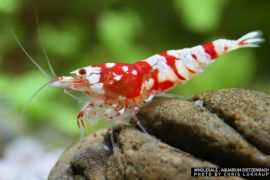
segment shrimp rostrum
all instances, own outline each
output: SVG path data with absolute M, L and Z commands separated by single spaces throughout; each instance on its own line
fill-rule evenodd
M 231 40 L 221 39 L 208 43 L 190 48 L 175 50 L 169 50 L 159 54 L 154 55 L 150 57 L 132 64 L 118 63 L 109 63 L 93 65 L 81 68 L 71 72 L 69 76 L 59 76 L 50 81 L 49 86 L 65 88 L 68 91 L 80 91 L 93 99 L 84 105 L 77 117 L 78 126 L 85 126 L 85 120 L 90 121 L 94 121 L 104 117 L 107 120 L 112 120 L 123 117 L 126 112 L 138 120 L 135 116 L 140 106 L 152 100 L 155 95 L 166 92 L 177 85 L 185 82 L 190 79 L 193 75 L 203 72 L 203 68 L 213 63 L 218 57 L 224 53 L 241 48 L 248 47 L 257 47 L 259 43 L 263 41 L 260 32 L 256 31 L 247 34 L 237 40 Z

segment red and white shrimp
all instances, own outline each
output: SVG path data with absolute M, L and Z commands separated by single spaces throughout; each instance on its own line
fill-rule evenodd
M 191 78 L 191 76 L 203 72 L 202 68 L 214 62 L 216 58 L 226 52 L 245 47 L 257 47 L 259 43 L 263 40 L 260 36 L 260 32 L 251 32 L 236 40 L 231 40 L 221 39 L 206 44 L 184 49 L 166 51 L 160 54 L 154 55 L 146 59 L 133 64 L 113 63 L 99 64 L 85 67 L 71 72 L 71 76 L 64 76 L 56 77 L 50 84 L 50 86 L 57 87 L 62 87 L 71 90 L 81 91 L 87 95 L 94 97 L 95 101 L 87 102 L 84 106 L 78 116 L 78 125 L 82 124 L 84 126 L 83 118 L 86 114 L 90 119 L 95 119 L 102 115 L 108 120 L 116 118 L 128 110 L 135 116 L 139 106 L 152 100 L 155 95 L 160 92 L 165 92 L 177 85 L 183 83 Z M 106 112 L 97 110 L 101 107 L 106 107 Z
M 84 120 L 93 121 L 98 120 L 103 117 L 108 120 L 118 119 L 122 117 L 126 114 L 131 115 L 136 122 L 140 125 L 136 115 L 139 107 L 144 104 L 151 101 L 156 94 L 165 92 L 177 85 L 186 82 L 194 75 L 202 72 L 204 67 L 214 62 L 216 58 L 225 53 L 239 48 L 250 47 L 257 47 L 259 43 L 263 41 L 260 32 L 256 31 L 247 34 L 237 40 L 232 40 L 220 39 L 203 45 L 199 45 L 194 47 L 177 50 L 169 50 L 162 53 L 154 55 L 146 59 L 137 62 L 133 64 L 117 63 L 109 63 L 87 66 L 71 72 L 69 76 L 57 76 L 48 84 L 53 87 L 61 87 L 68 91 L 80 91 L 94 99 L 86 103 L 77 117 L 78 126 L 85 126 Z

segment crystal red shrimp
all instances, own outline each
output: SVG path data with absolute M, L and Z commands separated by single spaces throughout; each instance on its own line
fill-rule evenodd
M 156 94 L 166 92 L 178 84 L 182 84 L 188 80 L 194 75 L 202 72 L 203 68 L 214 62 L 222 54 L 239 48 L 250 47 L 257 47 L 259 43 L 263 41 L 260 32 L 255 31 L 247 34 L 237 40 L 232 40 L 220 39 L 206 44 L 200 45 L 194 47 L 177 50 L 169 50 L 159 54 L 154 55 L 146 59 L 137 62 L 133 64 L 119 63 L 108 63 L 89 66 L 81 68 L 70 73 L 72 76 L 59 76 L 54 79 L 48 84 L 53 87 L 61 87 L 68 91 L 80 91 L 94 99 L 86 103 L 77 117 L 78 126 L 85 126 L 84 119 L 90 120 L 87 122 L 94 122 L 103 117 L 108 121 L 121 118 L 131 115 L 138 125 L 141 125 L 136 115 L 139 106 L 151 101 Z
M 93 97 L 94 101 L 88 102 L 83 106 L 82 110 L 78 115 L 78 125 L 82 124 L 84 127 L 83 117 L 86 115 L 92 119 L 96 119 L 103 115 L 106 119 L 110 120 L 121 116 L 125 111 L 129 110 L 133 116 L 137 113 L 138 107 L 151 100 L 158 92 L 165 92 L 177 85 L 183 83 L 188 80 L 194 75 L 202 72 L 204 67 L 214 62 L 216 58 L 226 52 L 245 47 L 257 47 L 259 43 L 263 41 L 260 32 L 256 31 L 247 34 L 237 40 L 232 40 L 220 39 L 203 45 L 199 45 L 194 47 L 177 50 L 169 50 L 132 64 L 118 63 L 108 63 L 89 66 L 73 71 L 69 77 L 63 76 L 55 78 L 50 84 L 50 86 L 57 87 L 62 87 L 71 90 L 81 91 L 87 95 Z M 99 112 L 99 108 L 106 109 Z

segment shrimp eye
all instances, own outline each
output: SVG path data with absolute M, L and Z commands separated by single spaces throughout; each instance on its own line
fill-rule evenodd
M 86 74 L 86 70 L 84 69 L 80 69 L 79 72 L 80 75 L 85 75 Z

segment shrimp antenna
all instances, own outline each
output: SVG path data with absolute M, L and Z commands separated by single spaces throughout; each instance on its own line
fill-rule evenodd
M 48 85 L 50 85 L 48 84 L 52 82 L 50 81 L 47 82 L 37 89 L 33 94 L 28 100 L 24 106 L 24 107 L 21 113 L 20 118 L 21 116 L 19 124 L 19 129 L 21 129 L 23 122 L 23 118 L 26 111 L 29 106 L 29 105 L 32 101 L 35 96 L 43 89 Z
M 55 76 L 57 76 L 52 66 L 47 53 L 43 43 L 41 34 L 39 25 L 39 21 L 38 17 L 37 8 L 35 8 L 35 15 L 37 27 L 38 35 L 40 43 L 40 45 L 44 54 L 49 68 L 51 73 Z M 65 89 L 64 93 L 65 91 L 65 95 L 66 94 L 77 101 L 81 104 L 82 102 L 82 100 L 69 92 Z
M 72 98 L 72 99 L 76 100 L 79 104 L 82 104 L 83 102 L 81 99 L 71 93 L 66 89 L 64 89 L 64 93 Z
M 44 54 L 49 68 L 51 72 L 55 77 L 56 75 L 55 71 L 54 71 L 50 61 L 48 55 L 42 42 L 43 42 L 41 36 L 41 34 L 39 26 L 39 21 L 37 13 L 37 9 L 35 9 L 35 15 L 37 27 L 38 35 L 40 43 L 40 45 Z
M 18 44 L 27 57 L 31 60 L 34 64 L 47 78 L 51 79 L 51 78 L 41 67 L 29 54 L 25 49 L 19 40 L 15 33 L 13 29 L 11 27 L 11 32 L 15 39 Z

